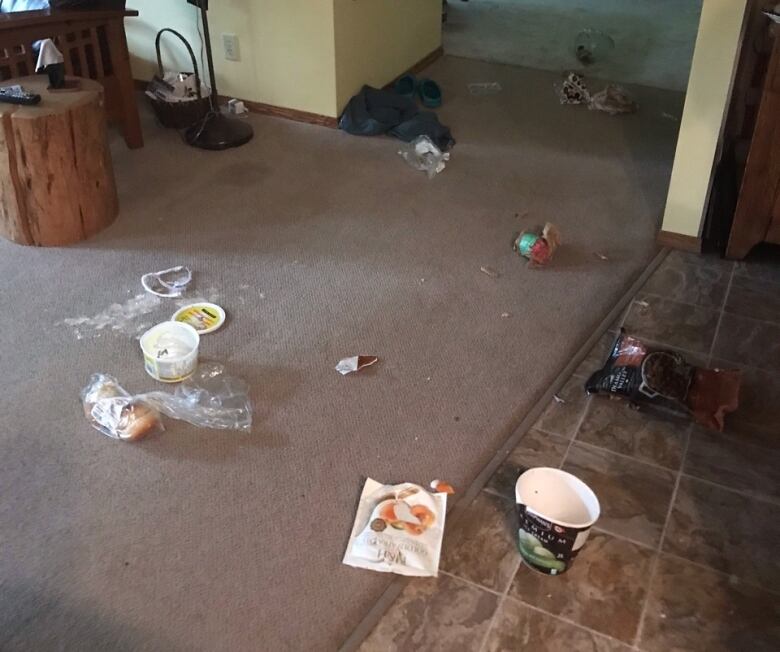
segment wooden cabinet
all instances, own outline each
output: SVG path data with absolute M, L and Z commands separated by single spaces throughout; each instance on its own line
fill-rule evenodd
M 780 30 L 775 29 L 773 50 L 770 58 L 754 130 L 746 163 L 726 253 L 727 258 L 742 259 L 747 255 L 753 246 L 761 242 L 780 244 Z

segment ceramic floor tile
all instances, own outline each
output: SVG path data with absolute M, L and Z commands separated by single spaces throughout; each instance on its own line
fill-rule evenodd
M 711 346 L 718 321 L 719 312 L 711 309 L 677 302 L 649 295 L 640 295 L 642 299 L 634 302 L 623 326 L 629 334 L 696 353 L 707 354 Z
M 737 434 L 723 434 L 696 427 L 692 432 L 685 463 L 684 472 L 689 475 L 740 490 L 756 496 L 780 501 L 780 450 L 754 445 L 748 439 Z
M 604 333 L 572 375 L 586 379 L 596 371 L 602 368 L 606 361 L 618 334 L 618 330 L 610 330 Z
M 507 500 L 486 492 L 481 492 L 471 505 L 465 508 L 465 513 L 460 513 L 454 523 L 448 526 L 444 539 L 440 569 L 498 592 L 504 591 L 511 581 L 519 561 L 516 539 L 517 524 L 514 501 Z
M 457 650 L 478 650 L 484 638 L 498 603 L 497 596 L 455 579 L 443 575 L 438 578 L 413 579 L 359 648 L 361 652 L 415 652 L 419 650 L 450 652 Z
M 631 644 L 635 637 L 648 586 L 653 551 L 601 532 L 592 532 L 585 546 L 567 572 L 557 577 L 549 577 L 522 564 L 510 587 L 509 595 L 521 601 Z
M 780 506 L 690 478 L 682 476 L 663 545 L 663 550 L 770 588 L 776 588 L 780 583 L 780 566 L 776 552 L 777 544 L 780 539 Z
M 780 284 L 762 280 L 739 276 L 735 276 L 725 304 L 724 311 L 753 319 L 771 321 L 780 324 Z
M 726 429 L 752 443 L 774 448 L 780 448 L 780 438 L 777 437 L 778 427 L 780 423 L 780 372 L 773 373 L 749 367 L 741 367 L 725 360 L 715 359 L 711 362 L 713 367 L 742 369 L 742 380 L 740 390 L 738 409 L 726 417 Z
M 575 443 L 572 447 L 563 468 L 588 484 L 598 497 L 601 507 L 601 515 L 597 527 L 654 547 L 659 542 L 676 478 L 674 473 L 605 451 L 591 448 Z
M 642 636 L 638 647 L 644 652 L 772 652 L 780 648 L 780 600 L 777 596 L 729 579 L 722 574 L 662 555 L 658 565 L 646 611 Z
M 748 365 L 774 373 L 780 369 L 780 324 L 749 319 L 729 313 L 723 313 L 721 324 L 713 352 L 714 357 L 739 364 Z
M 597 397 L 591 401 L 584 420 L 577 435 L 578 440 L 675 470 L 679 469 L 690 423 L 680 418 L 652 413 L 646 410 L 635 410 L 626 401 L 610 400 L 605 397 Z
M 777 255 L 775 250 L 773 251 L 765 247 L 760 246 L 752 251 L 747 260 L 736 263 L 735 272 L 735 276 L 744 277 L 773 282 L 780 284 L 780 260 Z
M 572 377 L 562 388 L 557 395 L 563 401 L 552 400 L 533 427 L 571 439 L 576 431 L 589 398 L 584 390 L 584 379 L 577 377 Z
M 735 266 L 735 262 L 722 258 L 716 254 L 708 254 L 690 253 L 678 250 L 671 250 L 665 260 L 677 264 L 682 264 L 694 265 L 709 269 L 717 270 L 725 275 L 730 274 Z
M 731 265 L 706 265 L 690 259 L 669 255 L 642 288 L 642 293 L 650 293 L 672 300 L 716 309 L 720 309 L 723 304 L 731 272 Z
M 537 430 L 531 429 L 520 441 L 518 445 L 496 471 L 487 484 L 488 488 L 512 500 L 515 498 L 515 484 L 520 474 L 529 468 L 543 466 L 559 468 L 569 444 L 569 440 L 564 438 Z
M 543 652 L 629 652 L 630 648 L 618 642 L 532 609 L 507 597 L 497 614 L 484 648 L 485 652 L 517 652 L 523 650 Z

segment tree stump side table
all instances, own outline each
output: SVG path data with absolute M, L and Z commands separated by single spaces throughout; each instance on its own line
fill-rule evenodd
M 118 202 L 110 153 L 107 138 L 102 85 L 89 79 L 80 79 L 80 90 L 49 92 L 47 75 L 40 75 L 5 81 L 2 86 L 21 84 L 26 91 L 40 94 L 43 98 L 37 106 L 24 106 L 0 103 L 0 235 L 16 243 L 39 246 L 59 246 L 81 241 L 95 234 L 113 222 L 118 213 Z

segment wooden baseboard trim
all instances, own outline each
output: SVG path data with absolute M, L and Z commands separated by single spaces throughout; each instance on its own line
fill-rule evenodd
M 410 68 L 405 74 L 417 74 L 440 58 L 444 53 L 443 47 L 440 46 L 424 57 Z
M 443 47 L 440 46 L 424 57 L 405 71 L 400 74 L 383 87 L 385 89 L 392 89 L 396 80 L 405 75 L 415 75 L 429 66 L 441 57 L 444 53 Z
M 299 110 L 271 105 L 263 103 L 246 100 L 241 98 L 237 98 L 244 102 L 249 110 L 256 113 L 266 115 L 332 128 L 338 128 L 338 118 L 323 115 Z M 141 91 L 145 91 L 149 82 L 141 80 L 133 80 L 136 90 Z M 221 103 L 225 103 L 232 98 L 220 95 L 219 98 Z
M 701 253 L 702 249 L 702 242 L 701 238 L 661 230 L 656 237 L 657 244 L 674 249 L 696 253 Z
M 338 118 L 289 108 L 282 107 L 251 101 L 243 100 L 249 110 L 256 113 L 282 118 L 294 121 L 312 124 L 332 128 L 338 128 Z

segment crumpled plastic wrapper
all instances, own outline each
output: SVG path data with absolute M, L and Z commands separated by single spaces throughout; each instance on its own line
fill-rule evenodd
M 638 108 L 637 104 L 625 89 L 617 85 L 609 84 L 605 89 L 592 96 L 588 105 L 588 109 L 602 111 L 612 115 L 635 113 Z
M 242 380 L 226 375 L 221 364 L 205 363 L 200 365 L 194 375 L 176 387 L 173 393 L 162 391 L 155 391 L 137 395 L 132 395 L 119 385 L 117 379 L 107 374 L 94 374 L 80 394 L 86 417 L 97 430 L 112 438 L 133 441 L 164 430 L 160 414 L 204 428 L 250 431 L 252 422 L 252 407 L 247 384 Z
M 197 83 L 195 75 L 191 73 L 182 73 L 168 72 L 161 78 L 156 74 L 149 84 L 146 91 L 146 95 L 153 99 L 160 100 L 169 103 L 173 103 L 191 101 L 197 99 Z M 208 97 L 211 91 L 208 86 L 201 82 L 201 97 Z
M 445 169 L 446 163 L 450 158 L 450 153 L 443 153 L 431 139 L 427 136 L 419 136 L 409 143 L 402 146 L 398 152 L 411 167 L 417 170 L 425 171 L 430 179 Z
M 561 104 L 586 104 L 590 110 L 602 111 L 614 115 L 633 113 L 638 110 L 638 106 L 626 89 L 618 85 L 609 84 L 601 91 L 592 95 L 582 76 L 574 72 L 568 72 L 563 82 L 555 87 L 556 92 Z

